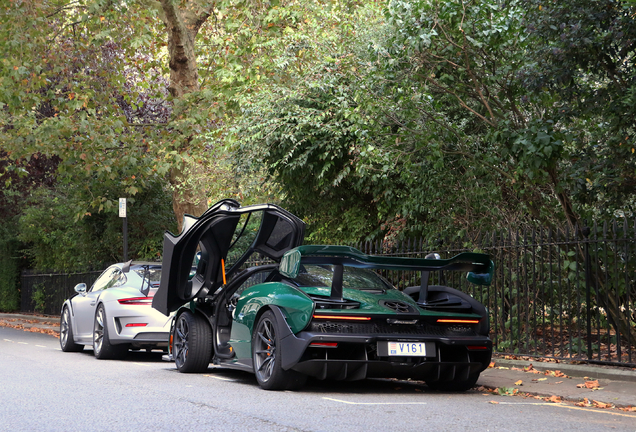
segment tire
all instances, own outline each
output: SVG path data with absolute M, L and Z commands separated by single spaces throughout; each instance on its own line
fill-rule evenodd
M 76 344 L 74 341 L 74 336 L 70 314 L 69 308 L 65 306 L 63 310 L 62 314 L 60 318 L 60 334 L 59 339 L 61 348 L 63 352 L 78 352 L 84 350 L 84 345 Z
M 212 354 L 212 332 L 210 326 L 202 316 L 185 310 L 178 318 L 173 329 L 173 356 L 177 369 L 183 373 L 196 373 L 205 372 L 208 368 Z
M 467 380 L 457 381 L 450 381 L 442 382 L 438 381 L 434 382 L 426 382 L 429 388 L 440 391 L 449 392 L 463 392 L 468 390 L 475 386 L 480 374 L 476 373 L 477 374 L 470 375 Z
M 307 376 L 295 371 L 282 369 L 281 364 L 281 357 L 282 353 L 280 349 L 279 339 L 277 333 L 277 321 L 273 312 L 268 309 L 260 318 L 254 329 L 252 337 L 252 351 L 254 372 L 258 383 L 263 389 L 269 390 L 300 389 L 306 382 Z
M 93 339 L 93 346 L 94 356 L 98 359 L 122 359 L 127 355 L 129 348 L 128 344 L 113 345 L 110 341 L 108 333 L 107 318 L 104 305 L 100 304 L 97 309 L 94 322 Z

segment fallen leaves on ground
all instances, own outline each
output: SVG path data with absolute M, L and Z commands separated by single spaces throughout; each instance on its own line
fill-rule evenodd
M 18 320 L 12 319 L 5 320 L 0 320 L 0 326 L 13 328 L 25 331 L 36 333 L 48 334 L 57 337 L 59 334 L 59 332 L 50 329 L 46 329 L 34 327 L 24 327 L 24 324 L 14 323 Z
M 554 395 L 547 398 L 544 398 L 545 401 L 550 402 L 556 403 L 560 403 L 562 402 L 562 398 L 559 396 Z
M 628 412 L 636 412 L 636 407 L 634 406 L 629 406 L 627 407 L 623 407 L 619 408 L 620 410 Z
M 603 409 L 614 408 L 614 405 L 610 404 L 611 403 L 606 403 L 593 400 L 592 399 L 592 403 L 594 407 Z
M 559 370 L 552 371 L 550 370 L 546 370 L 544 374 L 544 375 L 549 376 L 561 378 L 571 378 Z
M 601 388 L 597 379 L 593 381 L 586 381 L 585 383 L 577 384 L 577 388 L 585 388 L 593 390 L 597 390 Z
M 523 385 L 523 381 L 521 380 L 519 380 L 515 382 L 514 385 L 519 386 Z
M 591 406 L 591 405 L 590 401 L 586 398 L 584 398 L 583 401 L 581 401 L 575 404 L 577 406 L 583 407 L 587 407 Z
M 509 387 L 500 387 L 497 389 L 497 393 L 502 396 L 511 396 L 515 395 L 519 393 L 519 390 L 515 388 Z

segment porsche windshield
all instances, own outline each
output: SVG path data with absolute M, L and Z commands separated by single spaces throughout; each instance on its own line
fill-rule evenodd
M 371 270 L 345 266 L 343 273 L 343 288 L 357 289 L 362 290 L 381 290 L 394 289 L 391 285 L 380 276 Z M 301 266 L 300 274 L 293 280 L 300 287 L 330 287 L 333 279 L 334 269 L 334 265 L 321 265 L 307 264 Z

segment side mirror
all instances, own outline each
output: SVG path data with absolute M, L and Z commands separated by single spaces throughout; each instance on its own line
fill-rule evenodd
M 87 285 L 84 283 L 78 283 L 74 288 L 75 292 L 84 295 L 86 294 Z

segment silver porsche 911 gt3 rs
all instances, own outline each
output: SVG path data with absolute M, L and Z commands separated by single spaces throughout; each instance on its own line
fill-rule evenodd
M 63 304 L 60 322 L 60 343 L 62 350 L 66 352 L 83 350 L 85 346 L 92 346 L 95 357 L 99 359 L 124 357 L 130 348 L 140 349 L 167 348 L 169 336 L 171 317 L 166 316 L 151 307 L 152 299 L 159 286 L 161 275 L 161 263 L 130 262 L 114 264 L 106 269 L 89 289 L 83 282 L 75 286 L 76 294 Z

